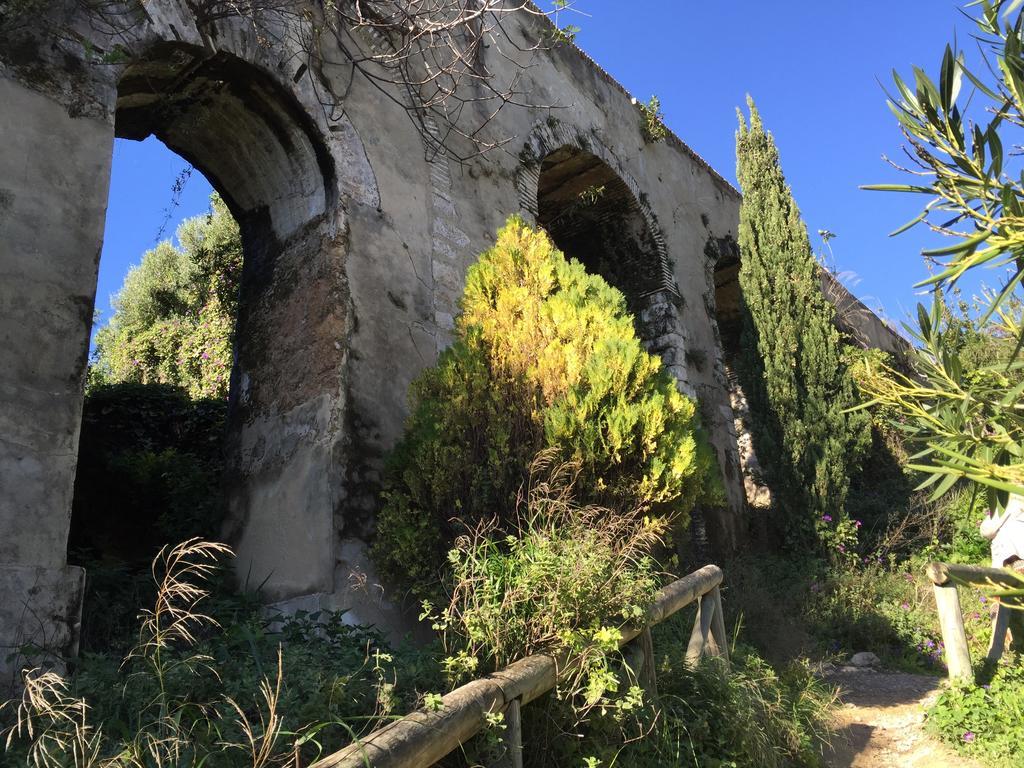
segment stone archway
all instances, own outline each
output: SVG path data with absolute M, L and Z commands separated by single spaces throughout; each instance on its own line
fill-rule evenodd
M 114 136 L 135 140 L 154 135 L 208 176 L 241 226 L 245 251 L 229 420 L 229 532 L 241 580 L 273 600 L 333 590 L 336 559 L 336 515 L 344 494 L 346 451 L 346 376 L 351 317 L 346 261 L 350 249 L 344 200 L 379 207 L 376 182 L 357 135 L 344 115 L 328 121 L 300 62 L 287 51 L 266 49 L 243 30 L 221 38 L 217 47 L 181 42 L 178 30 L 164 19 L 138 29 L 127 62 L 67 70 L 41 56 L 31 79 L 11 70 L 0 79 L 1 127 L 7 144 L 0 156 L 0 272 L 0 338 L 0 488 L 0 675 L 15 670 L 2 660 L 15 648 L 29 641 L 65 657 L 74 656 L 82 583 L 82 569 L 67 566 L 66 549 L 86 364 Z
M 648 351 L 659 355 L 685 392 L 694 394 L 687 373 L 685 332 L 680 319 L 681 299 L 659 225 L 634 180 L 618 166 L 613 156 L 597 142 L 574 135 L 556 123 L 534 131 L 529 146 L 535 159 L 519 173 L 520 204 L 551 236 L 556 245 L 569 257 L 578 259 L 590 271 L 601 276 L 624 293 L 629 308 L 636 318 L 637 332 Z
M 653 229 L 628 186 L 608 164 L 590 152 L 572 146 L 564 146 L 551 152 L 541 161 L 537 193 L 537 221 L 566 254 L 581 261 L 592 273 L 599 274 L 624 293 L 633 311 L 637 311 L 643 298 L 662 290 L 675 291 L 664 270 L 665 256 L 653 236 Z
M 272 600 L 332 590 L 336 545 L 334 511 L 341 496 L 345 352 L 349 325 L 344 222 L 337 220 L 336 164 L 318 125 L 296 97 L 266 71 L 230 53 L 165 41 L 152 46 L 125 68 L 116 88 L 115 136 L 137 140 L 154 135 L 204 173 L 224 199 L 241 227 L 244 254 L 229 412 L 227 540 L 236 546 L 238 574 Z

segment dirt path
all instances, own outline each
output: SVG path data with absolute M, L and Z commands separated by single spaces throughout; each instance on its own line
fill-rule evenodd
M 829 768 L 944 768 L 948 766 L 960 768 L 981 768 L 977 763 L 964 759 L 928 736 L 923 729 L 924 710 L 939 692 L 940 678 L 849 667 L 841 667 L 827 676 L 828 680 L 841 687 L 843 703 L 838 710 L 839 729 L 833 754 L 828 761 Z

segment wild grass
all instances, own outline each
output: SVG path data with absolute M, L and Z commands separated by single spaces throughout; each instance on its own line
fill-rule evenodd
M 386 722 L 398 710 L 415 705 L 420 693 L 397 686 L 392 656 L 374 633 L 345 624 L 341 615 L 274 617 L 279 629 L 268 629 L 269 620 L 239 598 L 211 597 L 211 586 L 230 551 L 224 545 L 193 539 L 162 550 L 152 564 L 156 595 L 153 606 L 140 612 L 137 639 L 118 664 L 106 656 L 86 655 L 70 677 L 38 669 L 25 671 L 23 696 L 0 707 L 7 724 L 1 732 L 7 759 L 40 768 L 217 768 L 243 765 L 262 768 L 306 765 L 324 750 L 332 750 Z M 402 652 L 408 679 L 441 682 L 432 651 Z
M 657 670 L 657 696 L 645 700 L 629 719 L 613 711 L 592 711 L 588 720 L 569 732 L 551 725 L 559 714 L 559 702 L 548 702 L 548 712 L 529 712 L 531 732 L 543 734 L 543 748 L 528 751 L 526 765 L 530 768 L 552 768 L 569 764 L 602 768 L 643 768 L 727 766 L 734 768 L 815 768 L 822 765 L 832 737 L 832 713 L 837 701 L 835 690 L 819 679 L 805 661 L 793 662 L 777 669 L 763 660 L 748 646 L 734 642 L 728 664 L 717 658 L 705 658 L 695 665 L 688 664 L 685 657 L 693 611 L 684 611 L 654 629 L 653 637 Z
M 555 462 L 553 452 L 543 452 L 533 464 L 530 483 L 520 496 L 514 515 L 501 526 L 497 518 L 459 537 L 449 555 L 452 578 L 450 603 L 432 620 L 444 637 L 449 656 L 446 662 L 454 680 L 500 668 L 520 658 L 542 651 L 565 656 L 559 683 L 561 694 L 578 700 L 581 711 L 605 700 L 605 694 L 617 690 L 618 680 L 609 667 L 609 659 L 618 653 L 619 628 L 623 623 L 641 621 L 664 578 L 653 555 L 668 530 L 668 519 L 615 513 L 605 508 L 577 503 L 575 489 L 580 470 L 579 464 Z

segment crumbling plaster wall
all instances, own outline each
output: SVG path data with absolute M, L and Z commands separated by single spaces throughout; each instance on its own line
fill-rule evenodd
M 677 292 L 669 318 L 679 339 L 673 365 L 684 387 L 697 395 L 723 468 L 730 504 L 711 521 L 716 541 L 726 551 L 739 541 L 743 501 L 731 415 L 714 318 L 714 282 L 706 244 L 736 232 L 738 193 L 674 137 L 653 144 L 644 140 L 639 112 L 626 93 L 587 58 L 568 45 L 541 55 L 525 73 L 530 98 L 552 110 L 505 109 L 489 131 L 514 141 L 464 165 L 431 153 L 401 106 L 337 64 L 304 71 L 301 51 L 262 44 L 246 23 L 226 21 L 200 31 L 185 2 L 151 0 L 128 48 L 144 53 L 161 40 L 249 63 L 299 114 L 293 133 L 264 140 L 282 146 L 260 149 L 236 143 L 248 134 L 216 123 L 222 92 L 207 84 L 187 105 L 219 152 L 233 152 L 229 165 L 191 143 L 189 130 L 154 123 L 151 129 L 209 174 L 243 225 L 246 252 L 231 410 L 231 538 L 237 549 L 239 575 L 286 606 L 352 607 L 354 620 L 403 627 L 401 599 L 378 585 L 366 552 L 384 454 L 402 432 L 409 381 L 448 344 L 466 270 L 509 214 L 523 211 L 522 178 L 532 160 L 523 150 L 542 133 L 570 135 L 596 149 L 635 188 L 662 240 Z M 130 65 L 86 62 L 86 52 L 0 43 L 0 249 L 3 270 L 0 367 L 3 401 L 0 416 L 0 568 L 43 568 L 69 575 L 64 595 L 80 593 L 80 573 L 66 570 L 64 555 L 84 373 L 118 99 L 118 80 Z M 0 606 L 41 603 L 0 578 Z M 545 32 L 543 21 L 526 19 L 508 27 L 525 41 Z M 320 179 L 287 179 L 287 168 L 309 169 L 313 161 Z M 48 600 L 55 616 L 74 617 L 66 602 Z M 325 111 L 321 101 L 329 92 L 344 93 L 344 100 Z M 492 50 L 489 66 L 509 66 Z M 326 51 L 325 61 L 344 61 L 338 52 Z M 1 626 L 0 646 L 15 636 Z M 82 35 L 93 34 L 86 20 L 78 20 Z

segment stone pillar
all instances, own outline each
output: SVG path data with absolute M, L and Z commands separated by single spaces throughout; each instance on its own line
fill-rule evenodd
M 71 116 L 71 110 L 11 79 L 0 77 L 0 280 L 0 689 L 16 680 L 22 661 L 7 662 L 8 654 L 29 643 L 58 655 L 73 655 L 77 646 L 84 572 L 66 564 L 66 549 L 76 464 L 85 371 L 109 181 L 113 134 L 109 119 Z
M 666 290 L 662 289 L 646 295 L 639 300 L 636 312 L 638 333 L 646 350 L 651 354 L 660 356 L 665 366 L 676 378 L 682 391 L 690 397 L 696 397 L 695 391 L 689 380 L 686 357 L 686 341 L 679 311 L 681 300 L 678 296 Z
M 681 314 L 681 301 L 677 295 L 666 290 L 659 290 L 643 297 L 637 309 L 638 331 L 647 352 L 661 356 L 665 366 L 677 380 L 681 392 L 697 400 L 701 407 L 703 424 L 719 457 L 726 496 L 726 508 L 711 510 L 699 510 L 694 513 L 695 531 L 695 544 L 698 548 L 710 538 L 717 557 L 730 554 L 736 549 L 741 535 L 740 528 L 744 504 L 743 491 L 737 476 L 735 451 L 736 439 L 732 429 L 732 412 L 727 403 L 720 403 L 722 393 L 708 385 L 695 387 L 689 370 L 686 331 Z M 706 358 L 706 354 L 697 353 L 699 358 Z
M 347 424 L 346 381 L 350 306 L 345 268 L 345 237 L 333 233 L 329 214 L 300 228 L 282 242 L 271 232 L 241 221 L 247 248 L 241 289 L 228 444 L 229 527 L 225 536 L 236 548 L 236 571 L 243 589 L 259 589 L 263 598 L 272 601 L 333 592 L 336 555 L 336 513 L 343 500 Z

